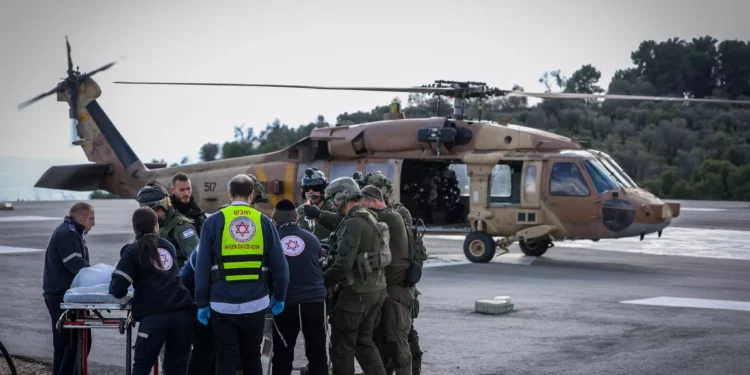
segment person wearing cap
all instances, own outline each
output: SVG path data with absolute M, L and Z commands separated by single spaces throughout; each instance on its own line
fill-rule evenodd
M 160 229 L 159 232 L 160 237 L 170 242 L 176 249 L 178 267 L 182 268 L 184 264 L 197 246 L 199 241 L 199 233 L 196 228 L 193 221 L 176 210 L 172 203 L 167 190 L 159 184 L 153 183 L 149 183 L 137 193 L 136 199 L 141 207 L 150 207 L 156 212 Z
M 262 371 L 260 347 L 263 337 L 266 311 L 270 307 L 275 316 L 283 311 L 289 277 L 287 261 L 282 250 L 278 232 L 269 218 L 250 206 L 254 191 L 254 183 L 250 176 L 241 174 L 234 177 L 228 184 L 228 193 L 232 203 L 209 217 L 204 224 L 195 267 L 195 303 L 198 309 L 198 319 L 205 327 L 211 319 L 217 349 L 216 366 L 218 375 L 236 374 L 238 360 L 242 361 L 243 375 L 260 375 Z M 270 281 L 264 272 L 267 266 L 272 276 Z M 273 282 L 272 295 L 269 300 L 269 282 Z
M 289 281 L 284 311 L 273 318 L 278 329 L 273 331 L 273 350 L 272 367 L 274 375 L 290 375 L 293 369 L 294 351 L 299 332 L 302 331 L 305 342 L 305 353 L 308 360 L 308 375 L 328 375 L 326 343 L 326 320 L 325 301 L 327 294 L 324 284 L 322 267 L 320 261 L 323 255 L 320 240 L 312 233 L 300 228 L 298 211 L 290 200 L 284 199 L 276 203 L 272 219 L 278 230 L 282 246 L 289 268 Z

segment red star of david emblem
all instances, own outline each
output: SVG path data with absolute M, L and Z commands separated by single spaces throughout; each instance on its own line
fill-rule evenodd
M 244 223 L 241 223 L 236 225 L 236 233 L 241 236 L 243 236 L 249 234 L 249 227 L 248 225 Z
M 298 241 L 290 240 L 287 243 L 287 247 L 288 249 L 293 251 L 297 249 L 299 246 L 300 245 L 296 242 Z

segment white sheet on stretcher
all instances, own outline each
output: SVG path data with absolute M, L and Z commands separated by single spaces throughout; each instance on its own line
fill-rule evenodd
M 64 303 L 86 303 L 109 304 L 125 304 L 132 298 L 133 292 L 132 284 L 128 289 L 128 293 L 125 297 L 117 298 L 108 293 L 110 282 L 115 266 L 108 265 L 100 263 L 81 269 L 72 282 L 71 288 L 66 291 L 64 298 Z

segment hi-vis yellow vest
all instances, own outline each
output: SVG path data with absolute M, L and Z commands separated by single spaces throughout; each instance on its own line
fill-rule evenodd
M 219 262 L 219 267 L 223 278 L 227 281 L 252 280 L 258 280 L 261 274 L 264 249 L 264 240 L 260 212 L 248 206 L 242 205 L 231 205 L 221 210 L 224 217 L 224 228 L 222 236 L 221 251 Z

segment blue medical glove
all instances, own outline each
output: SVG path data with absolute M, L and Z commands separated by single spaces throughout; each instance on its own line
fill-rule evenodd
M 271 302 L 272 312 L 275 316 L 279 314 L 283 311 L 284 307 L 284 302 L 282 301 L 276 301 L 274 297 L 271 297 Z
M 211 307 L 207 306 L 198 310 L 198 319 L 204 326 L 208 326 L 208 321 L 210 317 L 210 308 Z

